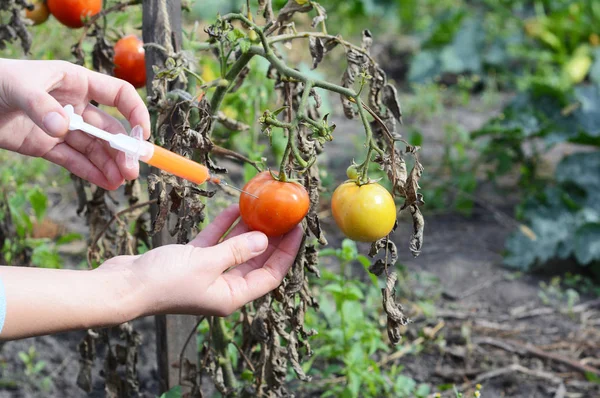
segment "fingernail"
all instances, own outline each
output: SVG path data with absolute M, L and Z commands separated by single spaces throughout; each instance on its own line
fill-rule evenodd
M 268 244 L 268 240 L 265 234 L 259 233 L 253 233 L 248 235 L 247 240 L 248 238 L 248 244 L 251 252 L 256 253 L 264 251 Z
M 43 124 L 46 132 L 52 136 L 57 137 L 64 135 L 68 129 L 67 123 L 64 117 L 60 114 L 56 112 L 51 112 L 46 115 L 43 119 Z

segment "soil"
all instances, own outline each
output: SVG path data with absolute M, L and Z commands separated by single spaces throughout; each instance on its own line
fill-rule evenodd
M 511 231 L 489 211 L 489 205 L 505 215 L 512 215 L 516 198 L 499 194 L 483 184 L 476 195 L 485 208 L 477 205 L 470 217 L 449 213 L 426 214 L 426 227 L 423 251 L 419 257 L 413 258 L 408 250 L 410 231 L 408 220 L 403 221 L 394 238 L 398 245 L 400 257 L 399 262 L 408 268 L 410 274 L 432 276 L 440 280 L 436 286 L 411 286 L 416 289 L 431 289 L 430 295 L 435 298 L 436 314 L 425 316 L 409 292 L 402 301 L 408 314 L 415 322 L 406 328 L 404 343 L 420 342 L 418 355 L 408 353 L 392 362 L 404 366 L 404 375 L 432 385 L 455 384 L 468 390 L 481 380 L 483 397 L 600 397 L 600 385 L 587 382 L 582 370 L 565 364 L 565 360 L 597 367 L 600 355 L 599 306 L 575 307 L 566 312 L 558 303 L 543 303 L 540 297 L 540 283 L 550 277 L 542 275 L 517 275 L 501 266 L 505 239 Z M 92 394 L 87 395 L 75 385 L 79 367 L 77 346 L 83 336 L 83 331 L 5 342 L 0 352 L 0 397 L 104 397 L 101 361 L 96 361 L 93 372 L 94 382 Z M 424 135 L 422 161 L 427 170 L 439 155 L 443 123 L 450 119 L 472 131 L 499 110 L 499 106 L 484 113 L 468 108 L 457 108 L 449 115 L 423 123 L 419 126 Z M 134 327 L 142 334 L 143 344 L 138 361 L 140 388 L 147 397 L 157 396 L 155 339 L 153 317 L 134 321 Z M 84 221 L 75 214 L 74 196 L 73 192 L 56 196 L 61 200 L 53 206 L 54 219 L 71 231 L 85 231 Z M 353 139 L 337 137 L 336 153 L 330 153 L 327 160 L 337 180 L 341 179 L 349 160 L 346 156 L 354 152 Z M 39 359 L 47 363 L 41 377 L 25 377 L 23 364 L 17 354 L 35 347 Z M 323 219 L 331 247 L 338 247 L 342 237 L 337 235 L 331 216 Z M 74 265 L 82 261 L 82 248 L 75 245 L 65 255 Z M 356 131 L 355 122 L 339 119 L 337 131 Z M 46 375 L 51 378 L 50 389 L 42 391 L 38 385 Z M 535 347 L 547 354 L 544 359 L 526 349 Z M 368 252 L 368 246 L 360 245 L 361 251 Z

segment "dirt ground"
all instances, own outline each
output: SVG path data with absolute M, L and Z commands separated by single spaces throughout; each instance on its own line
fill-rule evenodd
M 515 198 L 500 197 L 484 185 L 476 195 L 485 207 L 477 205 L 471 217 L 449 214 L 426 215 L 425 239 L 422 254 L 414 260 L 408 250 L 410 227 L 399 228 L 394 240 L 398 243 L 400 260 L 412 273 L 428 273 L 438 279 L 436 306 L 435 315 L 425 317 L 409 300 L 403 302 L 414 323 L 407 328 L 405 342 L 421 347 L 417 356 L 408 348 L 392 362 L 405 366 L 405 374 L 420 382 L 438 385 L 451 383 L 467 389 L 481 383 L 483 397 L 600 397 L 600 385 L 586 381 L 585 371 L 597 369 L 600 356 L 600 301 L 584 299 L 566 313 L 559 312 L 562 307 L 544 304 L 539 296 L 539 282 L 548 279 L 547 275 L 517 275 L 501 266 L 504 241 L 510 230 L 489 211 L 489 205 L 507 215 L 512 215 Z M 79 367 L 77 346 L 83 336 L 83 331 L 4 343 L 0 352 L 0 397 L 104 397 L 100 360 L 94 366 L 94 391 L 88 396 L 75 385 Z M 157 395 L 155 342 L 152 317 L 134 321 L 134 326 L 142 335 L 144 349 L 140 350 L 138 365 L 141 390 L 149 397 Z M 30 346 L 35 346 L 39 359 L 48 362 L 42 375 L 51 377 L 51 389 L 40 392 L 36 385 L 42 378 L 24 377 L 24 366 L 17 356 L 19 352 L 28 350 Z M 440 153 L 441 120 L 432 120 L 420 126 L 424 136 L 422 162 L 427 169 Z M 72 194 L 65 194 L 52 211 L 57 221 L 67 225 L 70 230 L 85 231 L 83 220 L 76 215 Z M 482 124 L 495 110 L 482 114 L 468 108 L 460 108 L 448 116 L 470 131 Z M 341 155 L 350 153 L 351 139 L 338 142 L 338 151 L 328 157 L 328 163 L 338 170 L 336 178 L 342 178 L 348 159 Z M 68 255 L 76 263 L 83 258 L 83 247 L 71 247 Z M 352 131 L 354 123 L 339 119 L 340 131 Z M 329 241 L 334 248 L 340 243 L 342 237 L 329 233 Z M 332 218 L 325 218 L 324 223 L 327 231 L 335 231 Z

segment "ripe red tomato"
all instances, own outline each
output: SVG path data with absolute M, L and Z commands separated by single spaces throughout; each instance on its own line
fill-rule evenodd
M 33 10 L 26 9 L 25 16 L 32 21 L 33 21 L 34 25 L 38 25 L 44 23 L 48 19 L 50 12 L 48 6 L 44 0 L 33 0 L 28 3 L 33 5 Z
M 115 67 L 114 72 L 115 77 L 119 78 L 128 82 L 137 88 L 143 87 L 146 83 L 145 52 L 142 41 L 134 35 L 129 35 L 120 39 L 116 44 L 114 48 L 114 63 Z
M 83 26 L 82 18 L 88 18 L 97 14 L 102 10 L 102 0 L 47 0 L 47 4 L 52 15 L 60 22 L 64 25 L 71 28 L 79 28 Z
M 280 236 L 292 230 L 308 213 L 310 202 L 308 193 L 302 185 L 294 182 L 281 182 L 273 178 L 269 172 L 265 171 L 258 174 L 246 184 L 243 190 L 257 196 L 258 199 L 242 193 L 240 197 L 240 211 L 242 220 L 250 229 L 260 231 L 271 237 Z
M 331 203 L 333 216 L 339 228 L 346 236 L 355 241 L 372 242 L 382 238 L 392 231 L 396 218 L 396 209 L 394 201 L 391 195 L 383 186 L 374 182 L 359 186 L 355 181 L 350 181 L 340 185 L 334 192 Z

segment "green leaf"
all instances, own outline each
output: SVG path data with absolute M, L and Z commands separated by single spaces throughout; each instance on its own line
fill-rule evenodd
M 402 375 L 398 375 L 394 384 L 394 390 L 398 398 L 408 398 L 413 396 L 413 392 L 416 386 L 416 382 L 412 378 Z
M 18 353 L 18 356 L 22 362 L 26 364 L 29 363 L 29 358 L 26 353 L 21 351 L 21 352 Z
M 600 261 L 600 223 L 587 223 L 577 229 L 575 235 L 574 250 L 575 256 L 578 262 L 583 265 L 587 265 L 593 261 Z
M 231 31 L 227 33 L 227 39 L 232 42 L 234 42 L 238 40 L 246 37 L 246 35 L 244 32 L 237 28 L 236 28 Z
M 600 385 L 600 376 L 597 375 L 591 372 L 585 372 L 585 376 L 587 380 L 593 383 L 598 384 Z
M 34 374 L 40 373 L 46 366 L 46 362 L 44 361 L 40 361 L 36 363 L 33 368 L 32 371 Z
M 429 395 L 431 391 L 431 387 L 427 384 L 420 384 L 415 392 L 416 397 L 421 398 L 425 398 Z
M 47 208 L 47 197 L 38 186 L 28 192 L 27 198 L 30 203 L 35 214 L 37 220 L 40 221 L 44 218 Z
M 62 259 L 55 249 L 51 246 L 45 243 L 44 243 L 34 248 L 32 255 L 31 261 L 33 265 L 43 268 L 58 269 L 62 268 Z
M 593 63 L 589 73 L 590 80 L 595 83 L 599 85 L 600 85 L 600 48 L 596 48 L 593 52 L 594 63 Z
M 159 397 L 161 398 L 182 398 L 182 389 L 180 385 L 173 387 L 168 391 L 164 393 Z
M 600 223 L 600 172 L 600 152 L 580 153 L 563 158 L 556 171 L 556 179 L 561 185 L 557 187 L 547 188 L 539 198 L 529 198 L 524 207 L 523 217 L 529 229 L 522 228 L 511 236 L 507 241 L 506 246 L 508 253 L 504 261 L 509 266 L 525 270 L 541 265 L 555 258 L 567 258 L 573 255 L 581 264 L 588 264 L 600 257 L 600 250 L 597 246 L 598 238 L 598 223 Z
M 244 39 L 239 41 L 239 45 L 242 52 L 243 53 L 247 53 L 250 49 L 252 45 L 251 41 L 247 39 Z
M 83 239 L 82 235 L 78 233 L 67 233 L 69 234 L 62 235 L 56 242 L 57 245 L 62 245 L 66 244 Z

